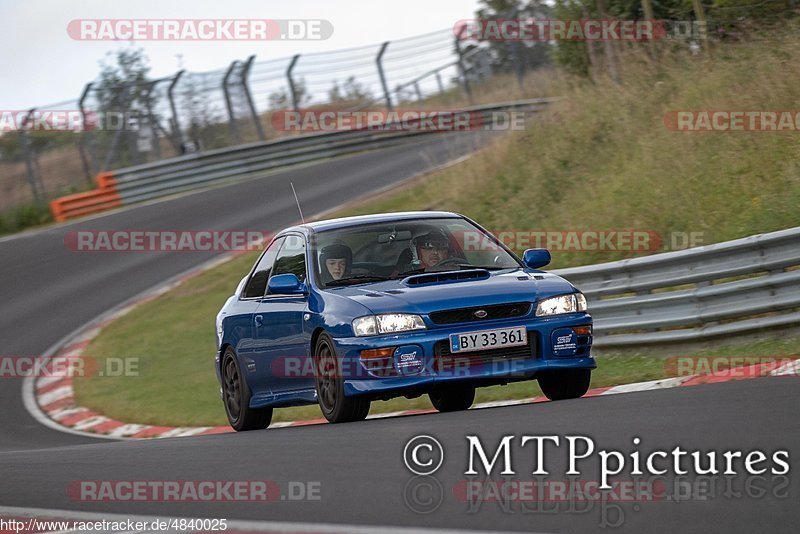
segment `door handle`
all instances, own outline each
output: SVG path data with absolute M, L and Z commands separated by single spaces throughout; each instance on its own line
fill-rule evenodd
M 255 315 L 254 320 L 255 326 L 258 328 L 262 326 L 263 324 L 263 316 L 261 315 Z

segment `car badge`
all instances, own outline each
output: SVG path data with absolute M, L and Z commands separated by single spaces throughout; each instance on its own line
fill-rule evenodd
M 488 313 L 484 310 L 478 310 L 474 312 L 474 316 L 479 319 L 483 319 L 483 318 L 487 317 Z

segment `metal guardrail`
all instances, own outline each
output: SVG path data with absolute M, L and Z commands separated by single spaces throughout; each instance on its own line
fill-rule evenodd
M 769 328 L 800 326 L 800 227 L 696 248 L 595 265 L 555 270 L 556 274 L 565 277 L 583 291 L 589 301 L 590 312 L 594 318 L 595 347 L 615 347 L 699 341 Z
M 50 203 L 55 220 L 61 221 L 205 186 L 211 183 L 244 179 L 275 169 L 363 151 L 397 145 L 414 139 L 422 135 L 442 133 L 434 129 L 397 129 L 383 132 L 365 128 L 351 130 L 302 135 L 208 151 L 98 174 L 98 189 L 57 199 Z M 490 124 L 496 112 L 513 111 L 537 112 L 555 99 L 545 98 L 470 107 L 446 113 L 467 113 L 479 124 Z

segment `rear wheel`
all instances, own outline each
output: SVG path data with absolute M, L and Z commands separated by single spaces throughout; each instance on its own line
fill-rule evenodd
M 565 370 L 549 371 L 541 373 L 538 377 L 538 381 L 541 388 L 546 397 L 551 400 L 562 400 L 578 398 L 583 396 L 588 390 L 590 384 L 591 374 L 591 369 L 563 369 Z
M 432 391 L 428 394 L 434 408 L 440 412 L 449 412 L 466 410 L 473 404 L 475 396 L 475 387 L 467 386 L 443 386 Z
M 229 346 L 224 355 L 222 367 L 223 399 L 229 423 L 236 431 L 245 431 L 263 429 L 269 426 L 273 412 L 273 408 L 266 408 L 254 409 L 249 407 L 251 395 L 245 379 L 241 372 L 236 354 Z
M 370 401 L 363 397 L 346 397 L 344 393 L 344 380 L 342 370 L 335 352 L 333 342 L 327 334 L 323 333 L 319 338 L 316 345 L 314 354 L 316 390 L 319 404 L 324 417 L 331 423 L 338 423 L 364 420 L 369 413 Z

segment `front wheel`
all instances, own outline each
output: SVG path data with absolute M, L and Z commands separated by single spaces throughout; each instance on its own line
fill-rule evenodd
M 440 412 L 449 412 L 466 410 L 473 404 L 475 396 L 475 387 L 467 386 L 443 386 L 428 393 L 429 397 L 434 408 Z
M 237 357 L 233 349 L 229 346 L 224 353 L 222 366 L 223 398 L 226 412 L 230 426 L 237 431 L 245 431 L 263 429 L 269 426 L 273 412 L 272 408 L 253 409 L 249 407 L 251 395 L 244 377 L 241 372 Z
M 324 417 L 331 423 L 350 422 L 364 420 L 368 414 L 370 407 L 370 400 L 363 397 L 346 397 L 344 393 L 344 379 L 341 367 L 335 353 L 333 342 L 328 335 L 323 333 L 319 338 L 316 345 L 314 354 L 316 390 L 319 404 Z
M 566 369 L 562 370 L 541 372 L 538 377 L 538 381 L 541 388 L 546 397 L 552 401 L 578 398 L 583 396 L 588 390 L 590 384 L 591 374 L 591 369 Z

